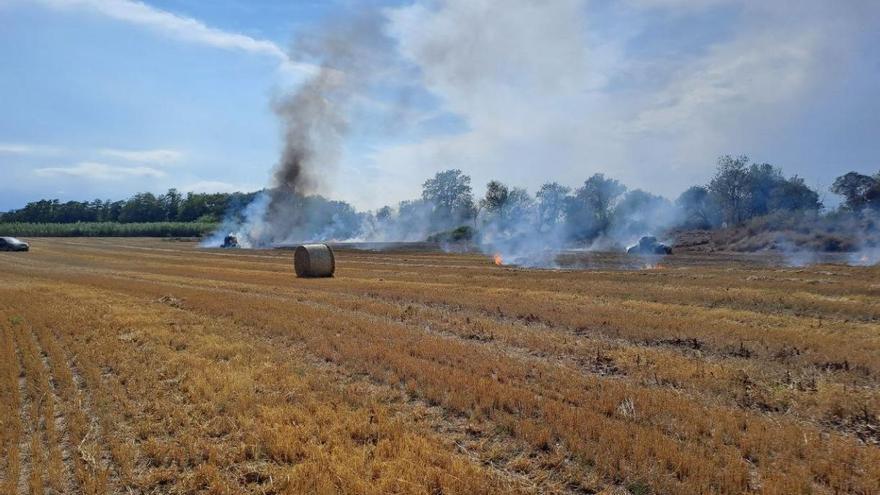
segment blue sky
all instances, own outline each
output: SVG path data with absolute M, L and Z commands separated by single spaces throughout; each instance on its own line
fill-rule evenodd
M 533 191 L 546 179 L 576 186 L 592 173 L 603 172 L 630 185 L 673 197 L 690 184 L 707 182 L 718 154 L 742 154 L 773 163 L 825 190 L 834 177 L 850 170 L 873 174 L 880 169 L 880 58 L 875 47 L 880 45 L 880 3 L 873 1 L 740 2 L 731 0 L 557 0 L 541 3 L 522 0 L 305 1 L 193 0 L 0 0 L 0 211 L 38 199 L 120 199 L 138 191 L 160 192 L 170 187 L 196 191 L 254 190 L 268 185 L 281 148 L 280 124 L 270 105 L 273 98 L 293 90 L 312 73 L 307 61 L 287 58 L 291 41 L 319 34 L 326 21 L 372 10 L 390 41 L 381 57 L 383 74 L 344 111 L 350 131 L 339 138 L 340 149 L 318 165 L 319 191 L 369 209 L 417 196 L 422 181 L 439 169 L 460 168 L 472 176 L 478 194 L 487 180 L 498 178 Z M 410 89 L 390 110 L 383 98 L 401 86 Z

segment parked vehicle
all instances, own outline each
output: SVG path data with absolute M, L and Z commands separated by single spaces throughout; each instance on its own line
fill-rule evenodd
M 28 243 L 12 237 L 0 237 L 0 251 L 28 251 L 30 247 Z
M 238 248 L 239 246 L 238 239 L 234 235 L 230 234 L 225 237 L 222 245 L 220 246 L 223 248 Z
M 650 236 L 643 236 L 636 245 L 630 246 L 627 250 L 627 254 L 652 255 L 667 255 L 672 253 L 672 248 L 657 241 L 656 237 Z

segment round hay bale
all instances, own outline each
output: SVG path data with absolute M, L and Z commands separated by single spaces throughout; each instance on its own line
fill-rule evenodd
M 308 244 L 299 246 L 295 249 L 294 258 L 294 265 L 295 271 L 298 277 L 329 277 L 333 276 L 335 269 L 335 258 L 332 250 L 327 244 Z

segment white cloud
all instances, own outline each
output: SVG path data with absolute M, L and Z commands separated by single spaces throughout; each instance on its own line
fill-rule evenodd
M 165 176 L 165 172 L 155 168 L 143 166 L 130 167 L 126 166 L 117 166 L 94 162 L 82 162 L 75 165 L 66 167 L 52 167 L 38 168 L 33 171 L 35 175 L 48 178 L 59 177 L 80 178 L 84 179 L 105 181 L 129 179 L 134 178 L 160 178 Z
M 0 143 L 0 154 L 34 155 L 51 155 L 61 153 L 61 148 L 49 146 L 15 143 Z
M 184 192 L 205 193 L 221 193 L 244 192 L 258 191 L 259 187 L 247 185 L 238 185 L 220 181 L 212 181 L 206 180 L 204 181 L 200 181 L 180 187 L 179 189 Z
M 242 34 L 223 30 L 211 27 L 196 19 L 172 13 L 135 0 L 34 0 L 44 5 L 56 9 L 81 9 L 91 11 L 112 19 L 148 28 L 182 41 L 223 49 L 243 51 L 275 58 L 284 70 L 310 73 L 315 69 L 308 64 L 298 63 L 290 60 L 285 51 L 272 41 L 258 39 Z
M 162 165 L 180 161 L 184 157 L 184 153 L 178 150 L 166 149 L 130 150 L 118 149 L 112 149 L 106 148 L 99 151 L 102 155 L 110 157 L 117 158 L 133 162 L 150 163 Z
M 0 154 L 9 154 L 27 156 L 66 155 L 74 157 L 85 157 L 98 155 L 136 163 L 149 163 L 155 165 L 165 165 L 181 161 L 186 156 L 182 151 L 171 149 L 127 149 L 105 148 L 94 150 L 73 149 L 49 145 L 17 143 L 0 143 Z
M 718 5 L 718 4 L 733 3 L 738 0 L 627 0 L 627 3 L 640 8 L 660 8 L 676 10 L 684 10 L 703 9 Z

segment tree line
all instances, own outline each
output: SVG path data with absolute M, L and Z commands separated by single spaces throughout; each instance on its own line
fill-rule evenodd
M 631 190 L 616 180 L 601 174 L 592 175 L 579 187 L 573 189 L 555 182 L 544 183 L 532 197 L 525 189 L 508 186 L 498 181 L 489 182 L 484 196 L 478 200 L 473 197 L 468 176 L 456 170 L 441 172 L 424 183 L 421 201 L 432 206 L 430 222 L 436 225 L 454 225 L 474 221 L 474 225 L 489 223 L 504 230 L 521 224 L 525 217 L 531 221 L 535 230 L 547 232 L 563 225 L 572 238 L 580 240 L 595 239 L 627 221 L 629 229 L 646 229 L 658 224 L 707 229 L 741 224 L 752 218 L 780 211 L 820 211 L 823 207 L 818 192 L 812 189 L 799 176 L 785 177 L 781 169 L 766 163 L 752 163 L 747 156 L 722 156 L 718 161 L 715 175 L 708 184 L 690 187 L 674 201 L 638 189 Z M 837 180 L 831 191 L 845 195 L 847 207 L 855 209 L 866 202 L 858 198 L 868 190 L 864 178 L 843 180 L 851 173 Z M 401 214 L 414 206 L 406 201 L 398 209 Z M 386 206 L 379 214 L 389 216 L 392 209 Z M 880 185 L 880 174 L 869 179 Z
M 376 219 L 390 224 L 427 223 L 434 231 L 469 224 L 478 230 L 501 232 L 510 235 L 533 233 L 556 233 L 566 240 L 589 241 L 606 236 L 617 238 L 656 232 L 669 228 L 708 229 L 742 225 L 753 219 L 776 213 L 810 212 L 817 213 L 825 209 L 819 192 L 808 186 L 800 176 L 785 176 L 780 168 L 768 163 L 753 162 L 746 156 L 725 156 L 718 158 L 714 175 L 707 184 L 691 186 L 673 201 L 639 189 L 630 190 L 618 181 L 603 174 L 595 174 L 573 189 L 556 182 L 544 183 L 532 196 L 527 190 L 494 180 L 488 183 L 483 198 L 474 198 L 470 177 L 457 170 L 441 171 L 424 183 L 421 200 L 401 202 L 396 209 L 386 206 L 377 212 Z M 851 172 L 836 178 L 829 191 L 842 196 L 841 213 L 860 214 L 865 211 L 880 211 L 880 172 L 872 176 Z
M 157 196 L 151 193 L 138 193 L 127 199 L 116 201 L 96 199 L 92 201 L 75 201 L 61 202 L 57 199 L 43 200 L 27 203 L 25 207 L 0 214 L 0 223 L 62 223 L 95 222 L 139 223 L 154 222 L 190 222 L 213 223 L 221 221 L 228 211 L 242 208 L 253 200 L 257 193 L 189 193 L 183 195 L 175 189 L 170 189 L 166 193 Z
M 770 164 L 753 162 L 746 156 L 723 156 L 718 159 L 715 174 L 707 184 L 691 186 L 673 201 L 638 189 L 630 190 L 618 181 L 596 173 L 574 189 L 552 181 L 541 185 L 533 195 L 523 188 L 511 187 L 497 180 L 490 181 L 482 198 L 474 197 L 470 177 L 457 169 L 441 171 L 423 183 L 421 197 L 380 208 L 374 212 L 358 212 L 349 203 L 312 196 L 296 199 L 297 210 L 307 221 L 307 235 L 337 239 L 416 240 L 435 232 L 463 228 L 512 235 L 519 233 L 553 233 L 574 241 L 588 241 L 607 236 L 652 233 L 668 228 L 708 229 L 740 225 L 754 218 L 780 212 L 820 212 L 824 207 L 819 193 L 797 176 L 786 177 L 781 169 Z M 248 205 L 256 204 L 264 191 L 250 193 L 182 194 L 172 189 L 163 194 L 140 193 L 121 201 L 61 202 L 57 200 L 41 200 L 0 215 L 0 222 L 63 223 L 86 222 L 220 222 L 245 218 Z M 829 191 L 843 197 L 841 210 L 857 214 L 866 210 L 880 211 L 880 173 L 870 176 L 851 172 L 836 178 Z

